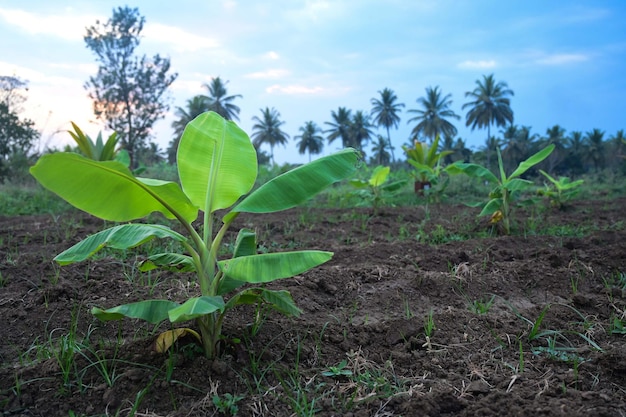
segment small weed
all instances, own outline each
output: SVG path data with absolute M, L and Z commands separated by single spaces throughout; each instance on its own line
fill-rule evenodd
M 610 325 L 610 333 L 613 334 L 618 334 L 625 335 L 626 333 L 626 323 L 623 319 L 616 316 L 613 316 Z
M 470 306 L 470 310 L 474 313 L 483 315 L 488 313 L 491 308 L 493 304 L 495 299 L 495 295 L 492 295 L 492 296 L 489 300 L 485 301 L 484 299 L 478 300 L 474 300 L 473 302 Z
M 234 396 L 230 393 L 226 393 L 221 397 L 217 394 L 212 397 L 212 401 L 215 406 L 219 412 L 225 415 L 236 416 L 238 412 L 238 408 L 237 403 L 243 399 L 243 396 Z
M 330 366 L 327 371 L 322 372 L 323 377 L 324 376 L 336 378 L 350 376 L 354 375 L 352 371 L 346 368 L 348 364 L 347 360 L 343 360 L 336 366 Z

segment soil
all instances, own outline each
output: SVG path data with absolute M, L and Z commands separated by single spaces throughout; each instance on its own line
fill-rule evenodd
M 277 214 L 241 216 L 228 239 L 241 227 L 257 227 L 261 250 L 323 249 L 335 252 L 332 261 L 304 274 L 267 285 L 289 290 L 303 313 L 295 319 L 269 311 L 254 328 L 254 308 L 233 310 L 224 324 L 224 354 L 216 360 L 206 360 L 192 340 L 184 337 L 168 354 L 154 352 L 155 335 L 166 329 L 131 320 L 103 323 L 90 316 L 92 306 L 107 308 L 145 298 L 166 298 L 180 301 L 199 292 L 190 274 L 138 273 L 135 261 L 142 258 L 141 252 L 127 252 L 122 262 L 109 250 L 90 261 L 61 267 L 51 261 L 54 256 L 86 236 L 111 225 L 83 214 L 0 218 L 0 360 L 0 406 L 5 416 L 129 415 L 152 416 L 228 415 L 228 393 L 235 397 L 238 416 L 502 416 L 626 416 L 626 328 L 626 275 L 626 198 L 605 201 L 581 201 L 561 212 L 545 208 L 516 212 L 517 231 L 511 236 L 499 236 L 474 210 L 460 205 L 433 205 L 428 212 L 422 207 L 382 208 L 375 218 L 365 209 L 324 209 L 300 208 Z M 212 401 L 216 395 L 223 400 L 221 410 Z M 430 333 L 426 329 L 429 316 L 435 327 Z

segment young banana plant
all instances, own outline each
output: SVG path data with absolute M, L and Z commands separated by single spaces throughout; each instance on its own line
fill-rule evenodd
M 264 303 L 287 315 L 299 315 L 300 311 L 287 291 L 254 286 L 300 274 L 331 259 L 332 252 L 315 250 L 261 254 L 257 253 L 255 232 L 244 228 L 238 233 L 232 258 L 218 260 L 218 251 L 227 230 L 241 213 L 270 213 L 295 207 L 332 184 L 350 176 L 355 172 L 360 156 L 354 149 L 346 149 L 299 167 L 275 178 L 250 193 L 257 176 L 256 151 L 247 134 L 235 124 L 211 111 L 199 116 L 187 125 L 179 143 L 177 161 L 180 183 L 135 177 L 124 164 L 114 161 L 95 161 L 73 153 L 58 153 L 42 156 L 31 170 L 32 175 L 44 186 L 78 208 L 102 219 L 122 223 L 88 237 L 55 257 L 59 264 L 64 265 L 85 260 L 104 247 L 124 250 L 135 247 L 154 239 L 172 239 L 183 244 L 184 253 L 163 253 L 150 256 L 142 266 L 145 271 L 154 268 L 195 272 L 201 293 L 183 302 L 168 300 L 147 300 L 106 308 L 93 308 L 92 313 L 101 320 L 140 319 L 156 324 L 166 321 L 177 323 L 195 320 L 206 356 L 213 358 L 219 354 L 222 325 L 227 312 L 238 305 Z M 185 233 L 179 233 L 166 226 L 155 224 L 125 223 L 145 217 L 154 211 L 181 224 Z M 156 343 L 164 350 L 179 336 L 186 333 L 199 334 L 192 329 L 165 332 Z M 217 210 L 231 209 L 222 217 L 220 229 L 213 231 Z M 197 231 L 192 224 L 202 214 L 202 231 Z

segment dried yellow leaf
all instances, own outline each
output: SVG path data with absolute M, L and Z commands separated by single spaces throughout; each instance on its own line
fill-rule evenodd
M 159 353 L 163 353 L 167 351 L 178 339 L 185 336 L 189 334 L 193 336 L 201 343 L 201 339 L 198 333 L 192 329 L 188 328 L 176 328 L 159 334 L 155 341 L 154 347 L 155 351 Z

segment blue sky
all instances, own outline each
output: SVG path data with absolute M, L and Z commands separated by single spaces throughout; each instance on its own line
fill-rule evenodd
M 433 0 L 327 0 L 217 1 L 183 0 L 160 2 L 143 0 L 125 4 L 138 8 L 146 20 L 139 53 L 167 55 L 179 76 L 171 88 L 172 112 L 155 126 L 154 139 L 164 150 L 172 136 L 173 110 L 193 96 L 204 92 L 202 85 L 217 75 L 228 81 L 228 93 L 244 95 L 237 102 L 241 109 L 239 126 L 251 134 L 252 116 L 260 116 L 260 109 L 269 106 L 279 111 L 286 131 L 292 138 L 288 146 L 274 149 L 277 162 L 305 162 L 308 157 L 297 154 L 294 137 L 308 119 L 324 128 L 332 110 L 342 106 L 355 110 L 371 111 L 371 101 L 385 87 L 392 88 L 405 106 L 398 129 L 390 132 L 398 156 L 412 129 L 406 110 L 419 108 L 415 100 L 425 94 L 425 88 L 439 86 L 445 94 L 452 94 L 452 109 L 462 117 L 456 124 L 460 136 L 474 149 L 485 143 L 486 131 L 465 128 L 465 92 L 473 90 L 477 79 L 491 73 L 515 92 L 511 105 L 517 125 L 531 126 L 534 133 L 544 134 L 547 128 L 557 123 L 568 131 L 606 130 L 606 138 L 626 126 L 623 105 L 626 89 L 626 2 L 561 0 L 541 1 Z M 97 69 L 94 58 L 83 42 L 84 28 L 111 16 L 112 9 L 125 3 L 99 1 L 0 0 L 0 75 L 16 75 L 30 82 L 26 112 L 43 132 L 42 146 L 69 143 L 69 120 L 75 121 L 93 136 L 102 128 L 95 123 L 83 84 Z M 338 141 L 325 147 L 324 154 L 337 149 Z

